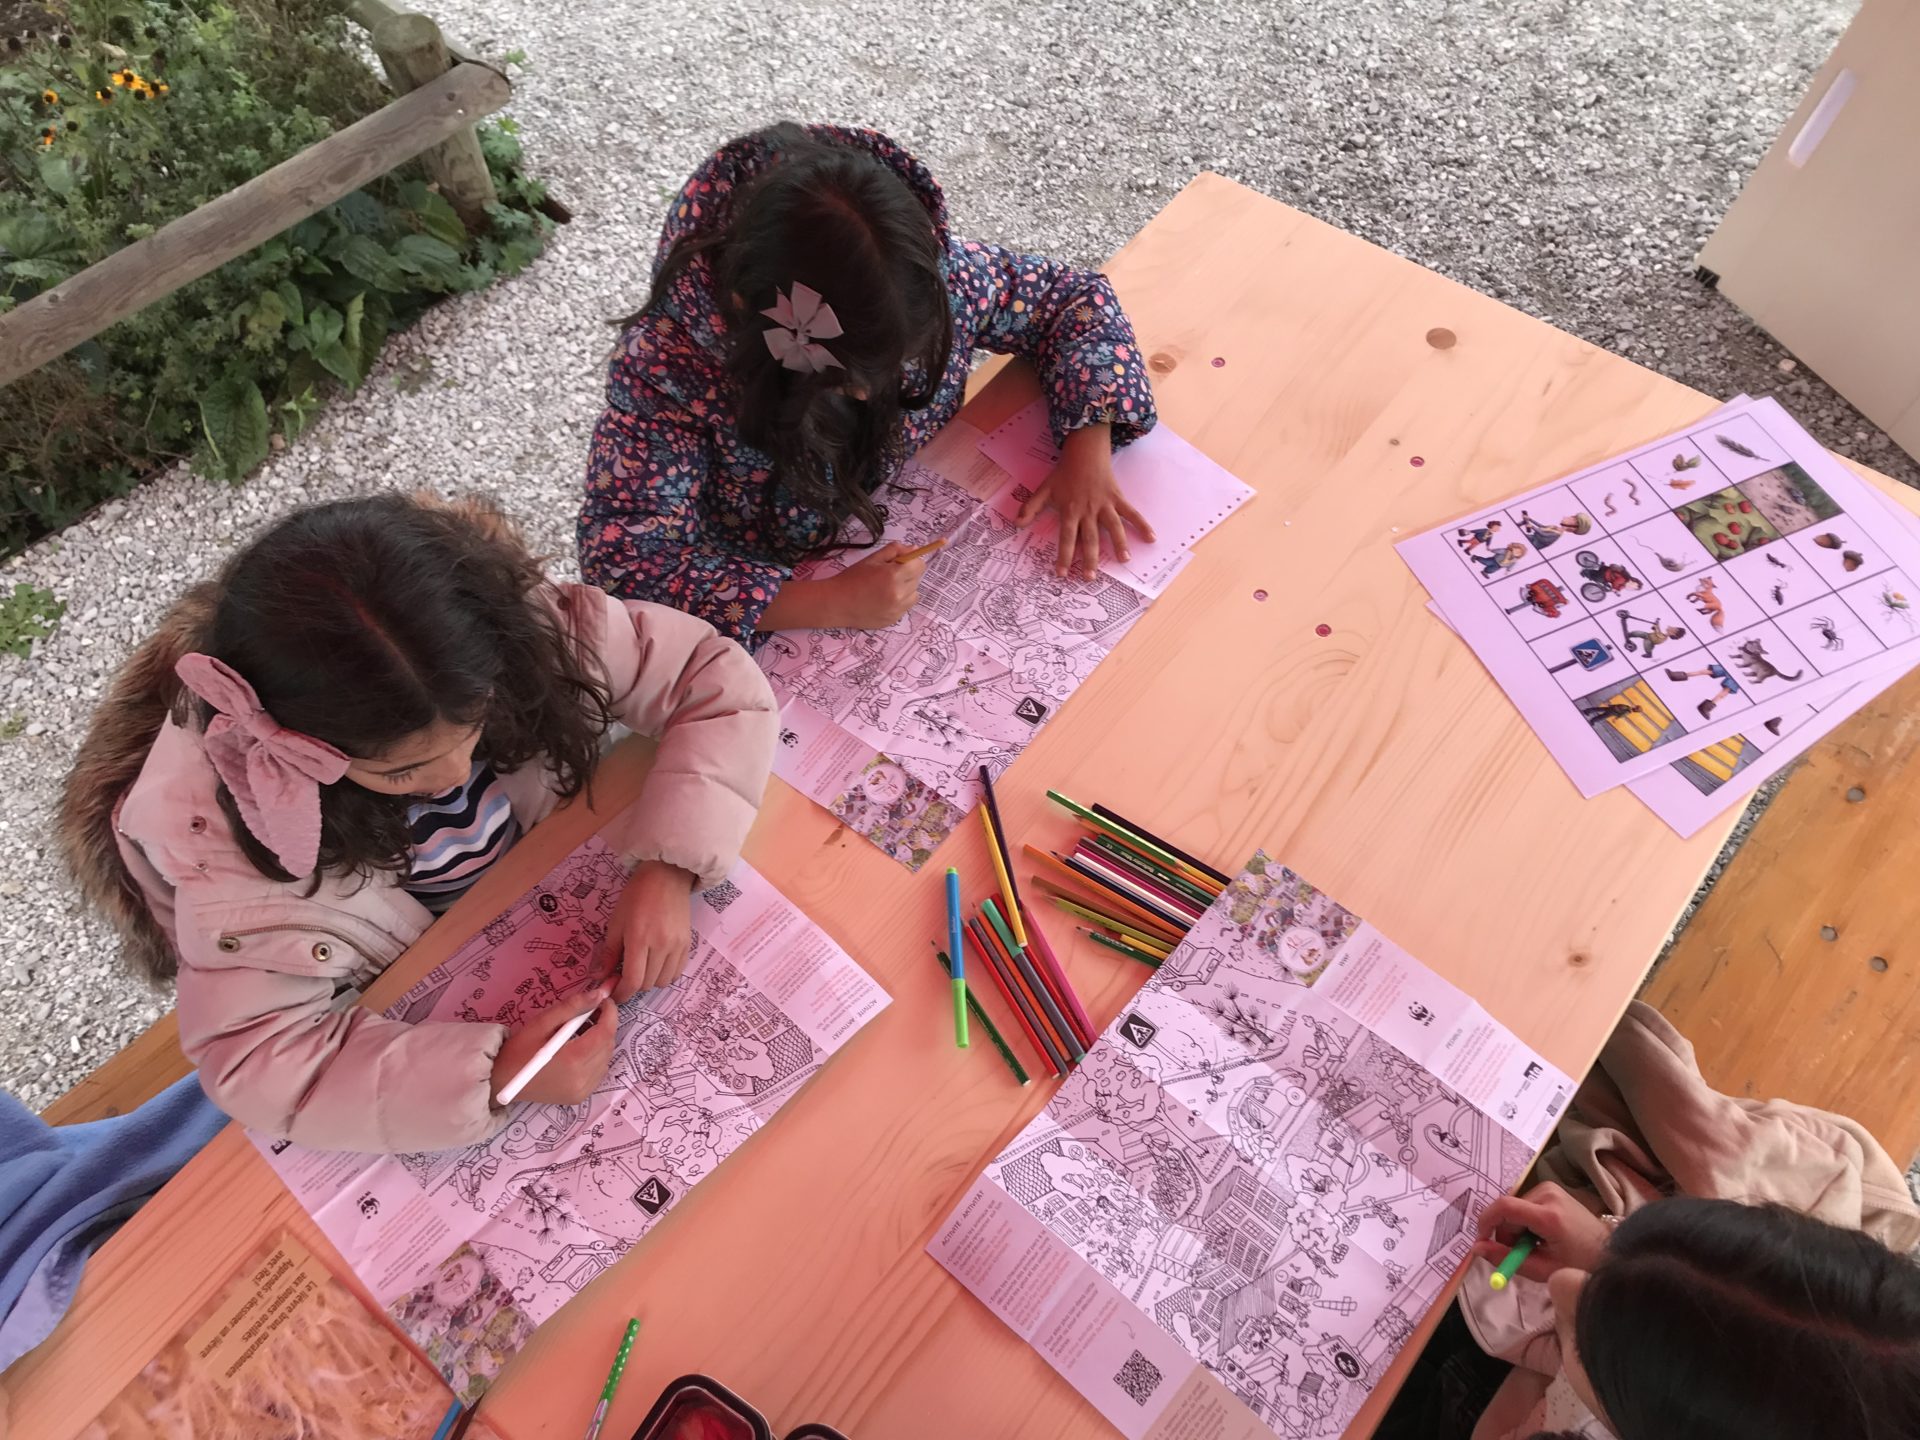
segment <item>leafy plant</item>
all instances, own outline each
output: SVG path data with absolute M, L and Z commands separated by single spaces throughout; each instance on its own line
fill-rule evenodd
M 208 473 L 237 481 L 267 456 L 276 432 L 289 440 L 306 427 L 329 393 L 358 388 L 388 339 L 443 295 L 478 289 L 533 262 L 550 232 L 544 186 L 526 176 L 511 121 L 481 127 L 482 145 L 501 199 L 475 234 L 415 168 L 403 166 L 0 391 L 0 554 L 16 549 L 173 460 L 190 457 Z M 290 157 L 391 99 L 352 48 L 333 0 L 70 0 L 70 33 L 41 37 L 0 58 L 0 314 Z
M 34 640 L 49 637 L 66 608 L 51 592 L 25 582 L 18 582 L 10 595 L 0 599 L 0 650 L 24 658 L 30 655 Z

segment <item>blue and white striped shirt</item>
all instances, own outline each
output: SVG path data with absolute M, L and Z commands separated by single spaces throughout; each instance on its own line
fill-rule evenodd
M 508 850 L 520 834 L 506 794 L 489 764 L 477 759 L 465 784 L 411 805 L 408 812 L 413 854 L 404 888 L 437 916 L 449 908 L 493 862 Z

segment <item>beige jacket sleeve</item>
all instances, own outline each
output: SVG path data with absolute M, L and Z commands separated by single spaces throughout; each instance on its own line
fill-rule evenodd
M 198 1067 L 202 1088 L 225 1113 L 257 1130 L 315 1148 L 387 1153 L 444 1149 L 489 1139 L 507 1117 L 490 1105 L 491 1068 L 507 1031 L 494 1023 L 401 1023 L 360 1007 L 333 1008 L 336 987 L 357 961 L 344 918 L 315 903 L 310 914 L 289 915 L 283 901 L 274 910 L 281 923 L 270 930 L 247 924 L 244 917 L 180 915 L 177 933 L 181 958 L 177 995 L 181 1046 Z M 315 934 L 328 934 L 326 964 L 312 961 Z
M 764 793 L 777 737 L 777 707 L 769 683 L 745 650 L 704 621 L 656 603 L 618 600 L 589 586 L 562 587 L 562 602 L 584 650 L 599 657 L 618 720 L 639 734 L 659 739 L 656 757 L 637 801 L 607 829 L 608 838 L 634 863 L 660 859 L 695 874 L 698 889 L 717 884 L 734 865 Z

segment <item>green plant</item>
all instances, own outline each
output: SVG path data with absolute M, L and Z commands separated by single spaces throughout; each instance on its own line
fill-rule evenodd
M 19 737 L 24 731 L 28 722 L 24 712 L 13 712 L 0 722 L 0 742 L 9 741 Z
M 328 393 L 359 386 L 390 335 L 443 295 L 480 288 L 531 263 L 552 226 L 538 211 L 546 191 L 520 171 L 520 148 L 510 121 L 481 127 L 482 144 L 501 196 L 482 231 L 470 234 L 452 208 L 411 166 L 373 183 L 0 391 L 0 554 L 16 549 L 173 460 L 190 456 L 208 473 L 237 481 L 267 456 L 275 432 L 291 439 L 307 426 Z M 334 0 L 70 0 L 71 31 L 0 57 L 0 313 L 310 146 L 391 98 L 353 51 Z
M 66 608 L 51 592 L 25 582 L 17 582 L 10 596 L 0 598 L 0 650 L 24 658 L 31 654 L 33 640 L 49 637 Z

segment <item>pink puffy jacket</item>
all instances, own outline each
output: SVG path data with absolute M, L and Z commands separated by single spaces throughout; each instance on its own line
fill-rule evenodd
M 177 954 L 180 1040 L 209 1097 L 250 1127 L 318 1148 L 388 1152 L 447 1148 L 482 1141 L 505 1121 L 490 1103 L 491 1065 L 506 1033 L 498 1024 L 395 1022 L 364 1008 L 332 1008 L 338 989 L 365 986 L 424 932 L 434 917 L 388 872 L 371 877 L 280 883 L 260 874 L 244 856 L 216 799 L 216 778 L 193 731 L 168 722 L 161 730 L 116 817 L 119 853 Z M 664 860 L 694 873 L 702 887 L 718 882 L 733 865 L 758 808 L 771 763 L 777 715 L 769 685 L 743 649 L 700 620 L 661 605 L 619 601 L 587 586 L 564 586 L 554 596 L 586 655 L 599 657 L 619 722 L 660 742 L 639 800 L 603 832 L 633 861 Z M 546 816 L 558 803 L 547 773 L 532 764 L 501 778 L 523 830 Z

